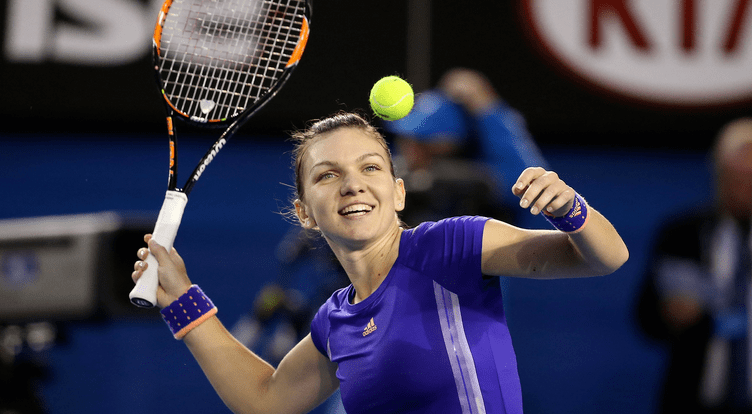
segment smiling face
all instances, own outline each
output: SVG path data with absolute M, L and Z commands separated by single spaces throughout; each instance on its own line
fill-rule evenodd
M 391 174 L 390 156 L 379 142 L 359 128 L 343 127 L 317 136 L 307 149 L 302 159 L 299 178 L 303 189 L 303 200 L 296 200 L 296 211 L 303 226 L 309 228 L 318 227 L 328 241 L 357 248 L 364 244 L 385 237 L 400 226 L 396 212 L 403 209 L 405 193 L 402 181 Z

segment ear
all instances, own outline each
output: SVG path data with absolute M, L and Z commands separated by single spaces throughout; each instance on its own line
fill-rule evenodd
M 395 204 L 395 208 L 397 212 L 404 210 L 405 206 L 406 192 L 404 182 L 401 178 L 397 178 L 395 182 L 396 183 L 395 190 L 395 198 L 394 200 Z
M 312 229 L 316 227 L 315 222 L 311 216 L 307 213 L 306 208 L 302 201 L 297 198 L 294 203 L 296 214 L 302 227 L 306 229 Z

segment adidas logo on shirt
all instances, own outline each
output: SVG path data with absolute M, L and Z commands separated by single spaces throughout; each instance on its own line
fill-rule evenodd
M 368 335 L 377 329 L 377 326 L 376 326 L 373 318 L 371 318 L 371 319 L 365 328 L 363 332 L 363 335 L 364 337 Z

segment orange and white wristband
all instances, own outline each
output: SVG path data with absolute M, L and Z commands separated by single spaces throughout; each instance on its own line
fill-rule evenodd
M 197 285 L 192 285 L 187 292 L 182 295 L 166 307 L 161 310 L 162 316 L 176 339 L 182 339 L 186 334 L 209 318 L 217 313 L 217 308 L 213 303 L 203 292 Z
M 582 231 L 588 222 L 588 206 L 584 199 L 577 193 L 575 193 L 574 204 L 568 213 L 561 217 L 554 217 L 544 213 L 544 216 L 554 227 L 563 232 L 568 233 L 576 233 Z

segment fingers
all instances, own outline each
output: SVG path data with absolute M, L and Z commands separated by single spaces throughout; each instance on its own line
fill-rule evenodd
M 148 267 L 148 263 L 145 261 L 149 254 L 149 250 L 146 248 L 142 248 L 137 251 L 137 257 L 141 260 L 134 262 L 134 271 L 132 274 L 132 278 L 135 283 L 141 276 L 144 270 Z
M 491 83 L 486 76 L 481 73 L 474 70 L 463 68 L 455 68 L 448 71 L 439 82 L 440 88 L 453 100 L 467 107 L 470 112 L 476 113 L 483 110 L 494 102 L 498 100 L 498 96 Z
M 144 271 L 149 265 L 150 264 L 146 263 L 146 259 L 149 255 L 149 249 L 143 248 L 138 250 L 138 256 L 140 260 L 136 262 L 133 266 L 133 270 L 139 271 Z
M 134 268 L 135 272 L 141 272 L 149 266 L 146 260 L 151 253 L 158 262 L 167 263 L 168 260 L 174 262 L 180 267 L 184 269 L 184 264 L 182 259 L 174 248 L 168 253 L 166 249 L 155 241 L 152 240 L 152 235 L 147 233 L 144 237 L 144 241 L 147 243 L 148 247 L 142 247 L 137 252 L 137 256 L 140 260 L 134 263 Z
M 149 248 L 148 248 L 144 254 L 144 259 L 148 256 L 149 252 L 155 257 L 160 264 L 165 263 L 172 263 L 180 271 L 185 272 L 185 266 L 183 260 L 175 248 L 172 248 L 169 253 L 166 248 L 160 245 L 155 240 L 150 240 L 148 243 Z M 142 253 L 140 249 L 138 253 Z
M 529 208 L 531 213 L 535 215 L 542 212 L 555 216 L 562 216 L 568 212 L 572 205 L 574 198 L 575 191 L 565 183 L 555 172 L 549 171 L 539 167 L 532 167 L 526 169 L 520 176 L 512 189 L 513 194 L 520 197 L 520 206 L 523 208 Z
M 143 273 L 143 271 L 141 270 L 137 270 L 133 272 L 131 276 L 134 283 L 136 283 Z
M 159 302 L 166 304 L 170 303 L 190 288 L 191 282 L 187 275 L 186 267 L 182 259 L 174 247 L 168 252 L 166 248 L 160 245 L 155 240 L 150 239 L 148 243 L 150 254 L 153 255 L 159 264 L 158 274 L 162 293 L 158 292 Z
M 169 254 L 165 248 L 157 243 L 155 240 L 151 239 L 147 242 L 150 252 L 154 255 L 158 262 L 162 263 L 164 260 L 169 258 Z
M 139 260 L 134 263 L 134 270 L 131 277 L 135 283 L 140 279 L 144 272 L 149 266 L 147 260 L 150 256 L 157 261 L 151 263 L 152 266 L 157 266 L 159 285 L 157 293 L 157 300 L 160 307 L 163 307 L 175 300 L 191 286 L 191 282 L 187 275 L 185 265 L 183 260 L 174 247 L 169 251 L 154 240 L 151 234 L 146 234 L 143 239 L 149 246 L 140 248 L 136 254 Z

